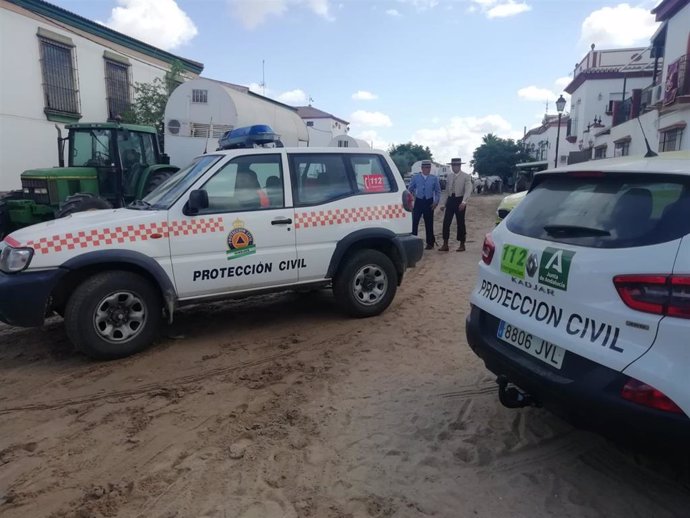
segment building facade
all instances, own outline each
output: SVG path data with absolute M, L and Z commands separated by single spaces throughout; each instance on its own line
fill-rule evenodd
M 29 169 L 58 165 L 55 125 L 79 122 L 104 122 L 122 114 L 133 100 L 133 85 L 138 82 L 147 83 L 164 76 L 174 61 L 182 63 L 184 78 L 196 77 L 203 69 L 202 64 L 169 53 L 41 0 L 0 0 L 0 72 L 3 78 L 0 94 L 0 192 L 20 188 L 20 172 Z
M 589 122 L 585 130 L 572 136 L 583 147 L 575 161 L 633 155 L 643 155 L 650 151 L 658 153 L 681 150 L 690 150 L 690 140 L 686 134 L 690 116 L 690 0 L 664 0 L 651 11 L 661 25 L 651 39 L 650 45 L 644 52 L 650 56 L 652 73 L 643 77 L 629 78 L 637 63 L 623 67 L 618 71 L 628 79 L 625 94 L 620 96 L 611 106 L 611 117 L 598 119 L 593 124 Z M 585 88 L 589 80 L 580 85 Z
M 349 130 L 349 122 L 339 118 L 331 114 L 310 106 L 298 106 L 296 109 L 301 118 L 305 121 L 309 135 L 309 147 L 320 147 L 329 146 L 335 138 L 341 135 L 346 135 Z
M 225 132 L 240 127 L 263 124 L 269 125 L 279 136 L 284 146 L 307 146 L 308 138 L 307 127 L 294 108 L 250 91 L 247 87 L 206 78 L 197 78 L 186 82 L 175 89 L 168 100 L 165 112 L 165 147 L 174 165 L 183 166 L 205 151 L 212 151 L 218 148 L 218 141 Z

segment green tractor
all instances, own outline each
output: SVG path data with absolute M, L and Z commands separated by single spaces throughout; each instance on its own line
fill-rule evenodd
M 58 157 L 59 167 L 29 170 L 21 174 L 22 190 L 11 192 L 0 198 L 0 239 L 16 229 L 81 211 L 122 207 L 135 200 L 142 198 L 174 174 L 179 168 L 169 165 L 169 157 L 160 151 L 156 130 L 152 127 L 114 123 L 83 123 L 66 125 L 68 136 L 63 138 L 60 128 L 56 125 L 58 133 Z M 64 149 L 68 142 L 68 164 L 65 168 Z

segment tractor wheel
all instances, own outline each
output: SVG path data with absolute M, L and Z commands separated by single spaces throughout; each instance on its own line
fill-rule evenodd
M 144 189 L 143 195 L 146 196 L 154 190 L 169 178 L 176 172 L 172 171 L 160 171 L 155 173 L 150 176 Z
M 61 205 L 59 209 L 56 213 L 56 217 L 60 218 L 74 213 L 94 210 L 109 209 L 113 206 L 106 200 L 89 193 L 79 193 L 67 197 L 65 201 Z

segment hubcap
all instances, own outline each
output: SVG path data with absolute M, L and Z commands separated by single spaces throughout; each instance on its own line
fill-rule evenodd
M 387 292 L 388 280 L 384 270 L 376 265 L 370 264 L 362 267 L 355 276 L 352 287 L 354 296 L 361 304 L 369 306 L 380 302 Z
M 103 298 L 96 308 L 94 315 L 94 327 L 99 336 L 110 343 L 121 343 L 132 339 L 139 334 L 144 327 L 147 317 L 144 303 L 139 296 L 132 292 L 120 291 L 111 294 Z

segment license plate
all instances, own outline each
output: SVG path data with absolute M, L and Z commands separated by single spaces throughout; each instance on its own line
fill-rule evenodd
M 560 370 L 565 353 L 564 349 L 558 346 L 524 331 L 519 328 L 501 320 L 498 328 L 497 337 L 511 345 L 556 368 Z

